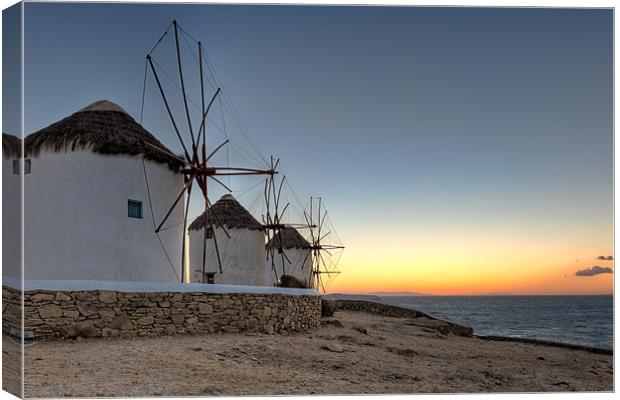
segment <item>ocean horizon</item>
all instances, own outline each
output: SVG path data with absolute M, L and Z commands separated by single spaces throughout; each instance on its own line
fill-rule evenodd
M 474 334 L 484 336 L 493 335 L 553 341 L 609 349 L 613 349 L 613 295 L 485 295 L 483 296 L 381 296 L 385 301 L 405 307 L 417 309 L 435 317 L 470 326 L 474 329 Z
M 607 349 L 613 349 L 613 294 L 587 295 L 511 295 L 507 294 L 495 295 L 433 295 L 411 294 L 405 295 L 380 293 L 354 295 L 331 295 L 346 298 L 375 301 L 420 311 L 437 318 L 472 327 L 476 336 L 501 336 L 542 340 Z

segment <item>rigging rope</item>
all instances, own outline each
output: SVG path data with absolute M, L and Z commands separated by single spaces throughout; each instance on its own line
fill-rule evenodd
M 260 180 L 260 181 L 243 189 L 235 190 L 233 190 L 233 193 L 236 193 L 236 196 L 235 196 L 237 199 L 245 195 L 249 192 L 254 189 L 258 186 L 261 185 L 261 186 L 264 185 L 264 181 Z
M 174 22 L 171 22 L 167 29 L 166 30 L 158 40 L 151 50 L 147 53 L 147 55 L 151 55 L 159 45 L 168 33 Z
M 223 90 L 222 92 L 224 99 L 228 104 L 227 104 L 230 108 L 228 111 L 241 132 L 246 138 L 256 153 L 260 155 L 266 165 L 270 165 L 260 150 L 243 119 L 231 99 L 227 92 Z M 213 77 L 213 79 L 217 86 L 223 88 L 224 86 L 216 71 L 214 66 L 207 54 L 203 51 L 202 57 Z
M 222 126 L 223 126 L 226 139 L 229 140 L 228 134 L 226 128 L 226 126 L 224 114 L 222 103 L 222 99 L 223 98 L 219 97 L 220 109 L 221 110 Z M 227 161 L 227 165 L 230 169 L 230 146 L 227 146 L 225 150 L 226 150 Z M 231 176 L 228 176 L 229 186 L 230 187 L 232 188 Z
M 229 140 L 237 146 L 238 146 L 241 151 L 246 152 L 244 153 L 255 161 L 249 161 L 246 157 L 246 161 L 253 163 L 264 164 L 259 159 L 255 157 L 236 142 L 229 138 L 227 131 L 225 131 L 212 119 L 207 115 L 206 120 Z M 173 85 L 179 92 L 183 92 L 176 82 L 164 68 L 153 58 L 152 59 L 153 63 L 158 69 L 164 73 L 164 75 Z M 188 95 L 188 100 L 197 111 L 201 112 L 201 110 L 195 102 Z M 264 156 L 258 152 L 257 154 L 261 159 L 265 160 Z M 221 93 L 224 94 L 223 90 Z M 256 149 L 253 150 L 257 151 Z
M 222 108 L 226 111 L 237 128 L 246 139 L 258 157 L 256 160 L 262 160 L 257 163 L 269 167 L 269 163 L 255 140 L 251 134 L 248 128 L 228 94 L 222 90 L 223 102 L 220 98 Z M 213 84 L 207 73 L 207 82 L 215 87 L 223 88 L 222 83 L 208 55 L 204 52 L 202 56 L 213 79 Z M 177 26 L 183 37 L 185 42 L 195 59 L 199 59 L 188 42 L 188 38 L 196 43 L 199 43 L 194 37 L 187 32 L 177 23 Z M 152 54 L 162 42 L 173 25 L 174 21 L 167 28 L 147 55 Z M 157 66 L 173 84 L 179 90 L 181 90 L 176 82 L 165 69 L 152 58 Z M 228 138 L 227 129 L 222 130 L 216 123 L 207 116 L 207 120 Z M 190 103 L 199 111 L 201 110 L 193 100 L 188 96 L 186 96 Z M 141 121 L 142 119 L 143 110 L 141 113 Z
M 210 73 L 213 78 L 214 87 L 218 87 L 222 88 L 222 95 L 224 96 L 224 100 L 228 102 L 230 107 L 227 111 L 241 132 L 246 138 L 253 149 L 262 159 L 265 164 L 268 165 L 267 159 L 263 154 L 255 140 L 250 133 L 245 123 L 227 93 L 223 90 L 224 86 L 206 52 L 202 52 L 202 57 L 205 62 Z M 198 58 L 187 42 L 186 36 L 197 44 L 199 42 L 177 24 L 177 26 L 182 34 L 195 59 L 198 61 Z M 209 74 L 207 74 L 207 79 L 209 83 L 211 83 L 209 78 Z
M 152 203 L 150 192 L 150 188 L 147 175 L 144 155 L 142 158 L 143 168 L 149 204 L 153 224 L 154 232 L 158 240 L 168 262 L 171 269 L 175 275 L 178 280 L 181 281 L 181 279 L 176 270 L 160 237 L 158 232 L 156 230 L 156 225 Z M 182 250 L 185 251 L 185 249 Z

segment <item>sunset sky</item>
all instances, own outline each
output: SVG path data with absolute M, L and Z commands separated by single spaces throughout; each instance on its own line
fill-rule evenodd
M 574 272 L 595 266 L 613 267 L 613 262 L 596 259 L 613 254 L 612 151 L 613 14 L 611 10 L 428 8 L 71 4 L 26 3 L 25 24 L 25 133 L 33 132 L 101 98 L 116 102 L 138 120 L 140 115 L 145 55 L 174 17 L 191 36 L 202 39 L 221 81 L 264 155 L 278 155 L 296 193 L 303 199 L 315 194 L 325 197 L 333 221 L 346 247 L 340 263 L 341 275 L 327 285 L 330 292 L 410 291 L 431 294 L 567 294 L 612 293 L 613 273 L 577 277 Z M 179 150 L 152 82 L 148 84 L 143 125 L 173 150 Z M 16 131 L 15 122 L 5 118 L 4 132 Z M 248 183 L 232 181 L 236 188 Z M 201 211 L 193 204 L 192 216 Z

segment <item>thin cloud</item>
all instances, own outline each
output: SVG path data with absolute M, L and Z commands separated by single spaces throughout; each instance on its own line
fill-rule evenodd
M 613 273 L 613 271 L 611 268 L 607 267 L 593 266 L 593 267 L 586 269 L 577 271 L 575 274 L 577 276 L 594 276 L 600 274 L 609 273 Z
M 613 256 L 601 256 L 603 255 L 599 256 L 598 255 L 597 260 L 599 260 L 610 261 L 614 259 Z

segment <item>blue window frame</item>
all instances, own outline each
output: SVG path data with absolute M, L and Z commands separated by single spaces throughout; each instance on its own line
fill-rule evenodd
M 141 219 L 143 218 L 142 207 L 142 202 L 140 201 L 132 200 L 128 200 L 128 217 L 130 218 L 134 218 Z

